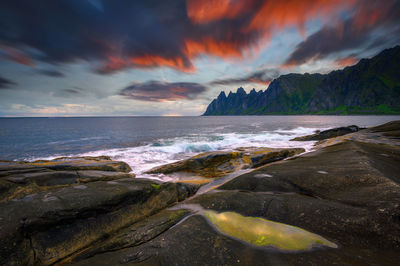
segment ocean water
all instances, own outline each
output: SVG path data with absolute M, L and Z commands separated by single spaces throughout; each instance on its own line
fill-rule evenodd
M 309 151 L 313 146 L 313 142 L 289 142 L 292 137 L 310 134 L 317 130 L 354 124 L 363 127 L 370 127 L 394 120 L 399 120 L 400 116 L 223 116 L 221 117 L 86 117 L 64 118 L 0 118 L 0 160 L 27 160 L 50 159 L 62 156 L 92 156 L 107 155 L 116 160 L 121 160 L 128 163 L 139 177 L 144 177 L 143 172 L 157 166 L 189 157 L 201 152 L 230 149 L 240 147 L 302 147 Z

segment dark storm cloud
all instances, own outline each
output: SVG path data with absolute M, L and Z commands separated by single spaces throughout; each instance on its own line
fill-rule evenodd
M 39 1 L 25 0 L 2 0 L 0 4 L 0 44 L 8 55 L 9 59 L 25 65 L 34 65 L 34 61 L 40 60 L 55 64 L 72 62 L 78 60 L 85 60 L 97 65 L 97 73 L 106 74 L 132 67 L 150 67 L 165 66 L 186 72 L 194 72 L 193 59 L 203 54 L 224 58 L 231 57 L 243 57 L 243 51 L 250 49 L 262 39 L 267 39 L 284 28 L 291 26 L 303 27 L 306 21 L 315 17 L 320 10 L 323 14 L 327 12 L 335 12 L 348 5 L 348 1 L 340 0 L 335 1 L 315 0 L 292 1 L 287 3 L 283 1 L 251 0 L 243 1 L 167 0 L 132 1 L 114 0 L 43 0 Z
M 155 81 L 149 81 L 149 82 L 133 84 L 123 89 L 118 94 L 132 99 L 146 101 L 153 101 L 157 102 L 162 101 L 166 101 L 184 99 L 194 99 L 200 94 L 206 91 L 207 87 L 197 83 L 183 82 L 172 83 Z
M 279 77 L 280 73 L 277 69 L 266 69 L 264 70 L 260 70 L 241 77 L 235 78 L 218 79 L 214 80 L 209 83 L 211 85 L 230 85 L 244 83 L 249 83 L 253 82 L 265 85 L 269 83 L 272 80 L 278 77 Z
M 168 66 L 182 71 L 193 72 L 192 58 L 203 52 L 215 53 L 222 56 L 226 53 L 239 53 L 239 49 L 259 36 L 255 31 L 245 34 L 236 33 L 234 28 L 240 25 L 242 20 L 235 20 L 230 23 L 222 22 L 217 22 L 205 25 L 194 25 L 187 15 L 186 2 L 182 0 L 158 1 L 154 0 L 146 1 L 94 1 L 102 4 L 100 10 L 92 1 L 78 0 L 39 1 L 23 0 L 5 0 L 0 2 L 0 38 L 2 46 L 19 48 L 18 58 L 41 60 L 52 63 L 67 63 L 80 59 L 99 63 L 98 73 L 109 73 L 131 67 L 143 67 Z M 34 48 L 38 53 L 26 52 L 26 47 Z
M 10 80 L 0 77 L 0 89 L 8 89 L 15 85 L 16 85 L 16 83 Z
M 52 77 L 61 78 L 61 77 L 65 77 L 65 75 L 61 72 L 54 70 L 39 70 L 38 73 L 44 75 Z
M 326 25 L 318 31 L 299 44 L 286 61 L 285 65 L 290 66 L 299 65 L 307 62 L 311 60 L 322 59 L 339 52 L 351 49 L 364 49 L 371 50 L 385 44 L 394 45 L 400 41 L 400 37 L 390 33 L 400 31 L 400 1 L 396 0 L 377 1 L 371 0 L 367 1 L 360 1 L 358 6 L 354 9 L 351 17 L 343 21 L 339 21 L 333 25 Z

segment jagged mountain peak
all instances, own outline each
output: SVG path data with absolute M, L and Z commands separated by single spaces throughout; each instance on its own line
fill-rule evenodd
M 242 87 L 237 88 L 236 93 L 230 92 L 227 97 L 218 96 L 208 107 L 204 115 L 249 115 L 272 114 L 400 114 L 400 45 L 396 47 L 384 50 L 374 57 L 367 59 L 361 59 L 356 65 L 333 71 L 328 74 L 292 73 L 280 76 L 272 81 L 266 90 L 257 92 L 254 88 L 248 95 Z

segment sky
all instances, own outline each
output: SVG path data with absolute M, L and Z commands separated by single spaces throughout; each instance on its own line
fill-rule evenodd
M 242 87 L 248 92 L 252 89 L 265 90 L 273 79 L 288 73 L 325 73 L 358 63 L 359 59 L 372 57 L 382 50 L 400 44 L 400 0 L 288 0 L 284 1 L 270 0 L 131 0 L 1 0 L 0 5 L 0 117 L 37 116 L 153 116 L 201 115 L 209 104 L 222 90 L 228 93 Z

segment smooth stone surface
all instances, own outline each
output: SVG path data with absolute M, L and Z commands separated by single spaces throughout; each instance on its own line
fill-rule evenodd
M 162 173 L 167 174 L 183 172 L 187 172 L 210 178 L 220 177 L 241 169 L 254 168 L 273 162 L 281 160 L 300 153 L 304 152 L 305 150 L 301 148 L 283 149 L 259 148 L 240 148 L 229 152 L 223 151 L 209 152 L 203 153 L 188 159 L 165 165 L 151 169 L 146 173 L 151 174 Z
M 351 126 L 334 128 L 318 132 L 314 134 L 305 136 L 297 137 L 293 139 L 290 140 L 292 141 L 318 141 L 327 139 L 340 136 L 359 131 L 360 129 L 358 126 L 352 125 Z
M 22 198 L 30 194 L 41 192 L 77 184 L 100 181 L 112 180 L 135 177 L 134 173 L 128 173 L 131 169 L 126 163 L 113 161 L 108 157 L 104 156 L 98 157 L 63 157 L 49 161 L 21 162 L 8 162 L 4 161 L 0 162 L 0 202 L 4 202 L 9 200 Z
M 31 264 L 48 265 L 66 259 L 80 250 L 88 248 L 98 241 L 113 235 L 121 229 L 152 215 L 165 208 L 194 194 L 198 190 L 199 185 L 176 183 L 158 183 L 150 180 L 129 178 L 121 179 L 114 179 L 110 181 L 105 180 L 60 186 L 54 186 L 50 189 L 4 201 L 0 203 L 0 256 L 0 264 Z M 116 185 L 110 185 L 106 183 L 115 181 Z M 87 176 L 93 177 L 93 173 Z M 94 176 L 98 177 L 98 172 Z

